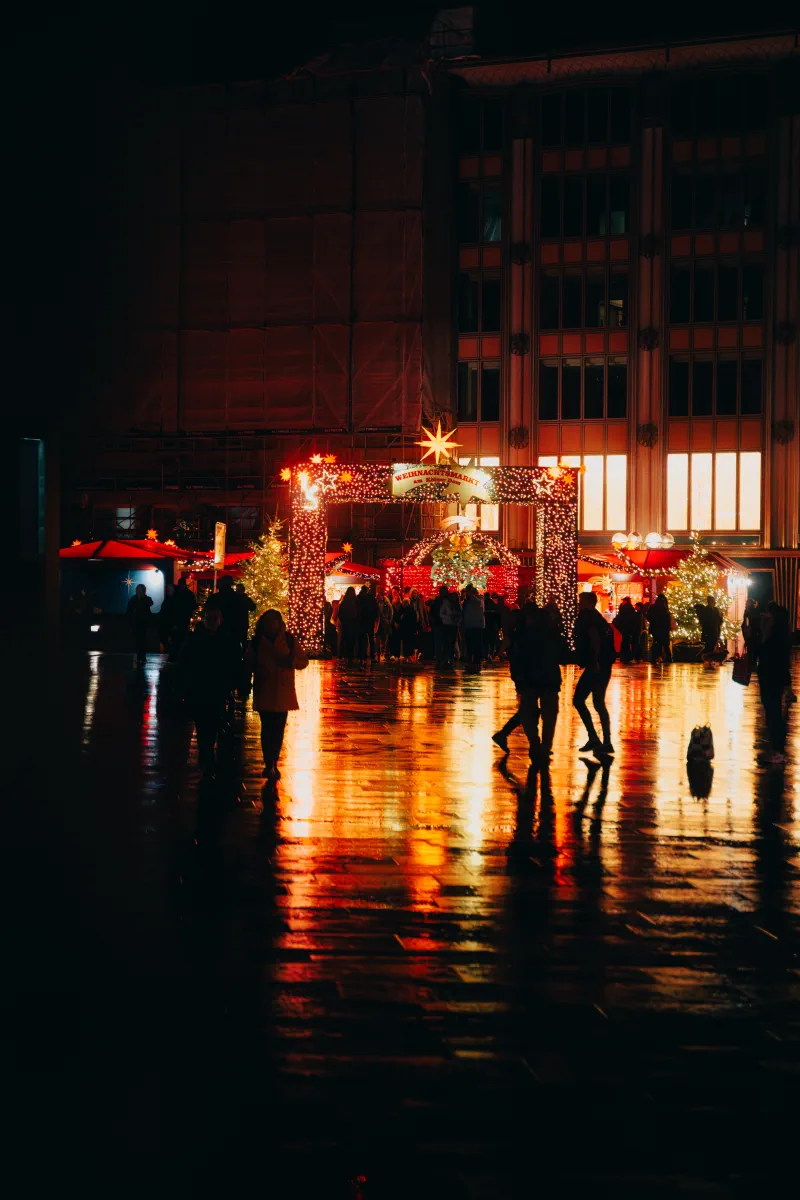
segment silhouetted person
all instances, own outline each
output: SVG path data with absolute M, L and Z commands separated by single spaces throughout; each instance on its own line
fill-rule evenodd
M 648 621 L 651 638 L 651 653 L 650 660 L 652 664 L 656 663 L 660 653 L 665 663 L 670 663 L 672 660 L 670 646 L 671 617 L 666 596 L 661 592 L 650 607 L 648 613 Z
M 419 629 L 419 621 L 417 609 L 410 595 L 403 597 L 399 615 L 400 644 L 401 656 L 407 659 L 412 659 L 416 652 Z
M 441 605 L 448 594 L 447 585 L 443 584 L 439 588 L 437 594 L 432 600 L 429 607 L 429 616 L 433 634 L 435 662 L 437 666 L 443 666 L 442 643 L 442 624 L 440 614 Z
M 714 597 L 708 594 L 705 605 L 695 605 L 695 612 L 700 623 L 704 650 L 704 654 L 711 655 L 716 651 L 719 641 L 723 621 L 722 614 L 714 602 Z
M 636 604 L 635 608 L 639 618 L 639 634 L 636 658 L 641 661 L 646 661 L 647 654 L 648 619 L 650 607 L 649 601 L 643 601 Z
M 626 664 L 638 657 L 638 645 L 641 621 L 628 595 L 622 599 L 617 615 L 612 623 L 621 636 L 620 658 L 622 662 Z
M 499 650 L 500 622 L 500 613 L 497 603 L 497 597 L 487 592 L 484 598 L 485 632 L 485 651 L 488 659 L 493 660 L 497 657 Z
M 237 636 L 239 603 L 234 591 L 232 577 L 228 575 L 222 575 L 218 582 L 218 589 L 210 595 L 205 605 L 206 609 L 215 608 L 220 611 L 227 632 L 232 636 Z
M 513 610 L 515 621 L 506 634 L 506 649 L 509 660 L 513 665 L 513 657 L 517 640 L 524 633 L 527 623 L 534 620 L 539 611 L 538 605 L 532 600 L 525 604 L 522 610 Z M 492 735 L 492 739 L 505 754 L 509 754 L 508 737 L 513 731 L 522 726 L 521 700 L 517 686 L 517 706 L 516 710 L 503 727 Z M 514 671 L 512 666 L 511 676 L 514 681 Z
M 375 633 L 379 615 L 377 600 L 371 587 L 364 583 L 357 597 L 358 621 L 358 653 L 360 658 L 365 661 L 369 653 L 370 659 L 374 661 L 376 657 L 376 646 Z
M 597 595 L 593 592 L 582 592 L 579 598 L 579 610 L 575 628 L 575 640 L 578 662 L 583 669 L 573 696 L 573 704 L 581 717 L 589 737 L 588 742 L 580 750 L 607 755 L 614 754 L 614 749 L 610 737 L 610 722 L 605 697 L 615 656 L 613 633 L 611 627 L 597 611 Z M 586 701 L 590 694 L 600 722 L 603 736 L 602 743 L 596 732 Z
M 483 655 L 485 621 L 484 604 L 480 595 L 472 584 L 468 584 L 465 590 L 464 601 L 462 607 L 462 626 L 466 647 L 466 653 L 468 669 L 475 672 L 480 672 Z
M 455 648 L 461 616 L 461 606 L 457 593 L 448 590 L 443 584 L 444 595 L 440 595 L 440 603 L 438 608 L 439 626 L 439 652 L 437 656 L 437 666 L 444 668 L 451 668 L 454 664 Z
M 237 638 L 225 628 L 220 609 L 208 608 L 204 611 L 202 623 L 186 638 L 179 654 L 178 663 L 182 691 L 196 728 L 199 766 L 204 775 L 212 775 L 216 769 L 215 752 L 227 705 L 234 688 L 241 682 L 241 658 Z
M 235 633 L 241 644 L 243 653 L 246 648 L 249 636 L 250 615 L 256 611 L 255 601 L 249 596 L 243 583 L 237 583 L 234 592 L 235 602 L 236 626 Z
M 188 586 L 186 577 L 182 576 L 175 587 L 174 596 L 174 619 L 172 629 L 172 656 L 177 657 L 183 642 L 188 633 L 191 620 L 197 606 L 197 598 Z
M 761 619 L 761 643 L 758 662 L 758 675 L 760 696 L 764 710 L 771 750 L 764 761 L 778 767 L 785 762 L 786 724 L 783 709 L 783 692 L 790 683 L 791 636 L 789 630 L 787 610 L 771 601 L 766 607 Z
M 340 629 L 340 638 L 339 657 L 351 663 L 356 652 L 359 627 L 359 614 L 356 593 L 354 587 L 350 586 L 346 591 L 338 606 L 337 617 Z
M 511 661 L 511 673 L 519 695 L 520 703 L 519 711 L 522 724 L 529 741 L 531 762 L 548 761 L 551 755 L 559 705 L 559 694 L 562 681 L 561 664 L 567 661 L 567 646 L 551 611 L 526 606 L 524 627 L 515 640 Z M 541 719 L 541 739 L 539 733 L 539 720 Z
M 264 763 L 264 776 L 273 781 L 279 780 L 278 759 L 282 748 L 288 712 L 299 709 L 295 686 L 295 672 L 308 666 L 308 656 L 299 641 L 287 631 L 281 614 L 276 610 L 268 610 L 258 619 L 246 659 L 246 671 L 253 679 L 253 709 L 258 711 L 261 723 L 261 740 Z
M 757 600 L 750 598 L 746 604 L 741 627 L 745 650 L 749 655 L 753 668 L 757 663 L 761 637 L 761 619 L 762 615 Z
M 138 584 L 135 589 L 135 595 L 128 600 L 127 611 L 132 627 L 137 666 L 145 665 L 146 659 L 148 637 L 151 620 L 152 598 L 147 595 L 145 584 Z

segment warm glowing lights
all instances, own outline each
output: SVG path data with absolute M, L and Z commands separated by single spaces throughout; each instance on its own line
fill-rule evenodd
M 334 454 L 326 454 L 323 458 L 323 463 L 330 465 L 335 464 L 337 460 L 337 456 Z
M 147 530 L 146 536 L 146 540 L 158 541 L 158 532 L 155 528 L 151 528 Z
M 339 480 L 344 483 L 350 483 L 353 481 L 353 477 L 352 472 L 346 470 L 341 472 L 339 476 Z
M 176 547 L 176 542 L 172 539 L 168 539 L 164 544 L 171 547 Z
M 342 542 L 342 549 L 345 554 L 348 555 L 352 554 L 353 547 L 351 543 L 347 542 Z
M 280 479 L 284 482 L 290 482 L 292 473 L 290 467 L 283 467 L 280 472 Z
M 615 550 L 622 550 L 626 545 L 628 538 L 628 534 L 621 532 L 616 532 L 611 539 L 611 543 Z
M 311 462 L 316 465 L 316 464 L 320 464 L 323 462 L 323 458 L 321 454 L 316 454 L 311 457 Z
M 552 478 L 556 479 L 560 478 L 563 473 L 563 469 L 558 465 L 554 465 L 547 468 L 548 473 Z
M 449 440 L 455 436 L 455 430 L 442 433 L 441 419 L 437 423 L 437 428 L 435 434 L 432 430 L 422 429 L 423 440 L 415 443 L 425 451 L 421 456 L 423 461 L 430 455 L 434 455 L 434 461 L 438 465 L 441 458 L 450 459 L 454 450 L 462 445 Z
M 80 546 L 82 544 L 80 539 L 74 539 L 71 544 L 74 547 Z

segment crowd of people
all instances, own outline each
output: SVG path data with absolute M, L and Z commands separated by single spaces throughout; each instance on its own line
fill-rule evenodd
M 615 754 L 605 698 L 615 660 L 671 663 L 670 635 L 674 625 L 665 594 L 636 606 L 626 596 L 611 623 L 597 610 L 598 596 L 592 591 L 581 593 L 571 652 L 560 612 L 553 599 L 542 607 L 530 600 L 521 608 L 498 594 L 482 594 L 471 584 L 460 592 L 443 585 L 429 602 L 414 588 L 384 590 L 365 584 L 358 592 L 350 586 L 336 607 L 325 603 L 325 633 L 327 648 L 345 664 L 433 659 L 439 669 L 448 670 L 459 657 L 468 671 L 479 673 L 484 662 L 507 658 L 519 701 L 516 713 L 492 738 L 505 755 L 509 752 L 508 736 L 520 726 L 528 738 L 531 760 L 540 764 L 550 759 L 559 709 L 563 664 L 576 660 L 581 670 L 571 699 L 588 735 L 581 751 L 607 761 Z M 308 665 L 308 655 L 298 639 L 287 631 L 282 615 L 274 608 L 260 615 L 249 638 L 254 601 L 226 575 L 207 600 L 197 629 L 188 632 L 197 601 L 184 580 L 169 586 L 158 618 L 161 640 L 178 673 L 181 690 L 196 725 L 199 763 L 204 773 L 214 773 L 217 749 L 234 696 L 253 697 L 253 709 L 259 713 L 265 778 L 275 783 L 288 713 L 298 708 L 294 675 Z M 766 759 L 772 766 L 784 762 L 786 735 L 786 702 L 796 699 L 790 688 L 791 640 L 788 610 L 772 602 L 762 610 L 751 600 L 743 616 L 742 633 L 749 662 L 756 668 L 770 746 Z M 143 662 L 153 601 L 140 584 L 128 605 L 138 662 Z M 719 651 L 722 615 L 710 595 L 696 610 L 702 633 L 704 657 L 711 658 Z M 599 733 L 587 702 L 592 701 Z

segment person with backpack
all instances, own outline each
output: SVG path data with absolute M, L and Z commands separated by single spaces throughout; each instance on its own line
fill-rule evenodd
M 583 722 L 589 737 L 587 743 L 580 748 L 582 752 L 592 752 L 598 757 L 614 755 L 614 749 L 610 736 L 610 720 L 605 701 L 605 695 L 616 655 L 612 628 L 597 610 L 597 595 L 593 592 L 582 592 L 579 598 L 579 610 L 574 633 L 578 662 L 583 669 L 573 694 L 573 703 Z M 586 701 L 590 695 L 601 726 L 603 736 L 601 740 L 596 731 Z
M 264 761 L 263 776 L 272 782 L 279 780 L 278 759 L 282 748 L 288 713 L 299 709 L 295 686 L 295 671 L 308 667 L 308 656 L 299 641 L 287 631 L 282 615 L 276 609 L 270 609 L 261 615 L 256 624 L 252 641 L 248 647 L 245 664 L 248 683 L 252 676 L 253 696 L 253 709 L 258 712 L 261 723 L 261 742 Z

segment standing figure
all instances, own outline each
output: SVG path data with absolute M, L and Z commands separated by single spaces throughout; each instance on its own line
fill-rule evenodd
M 457 593 L 448 591 L 445 585 L 441 585 L 444 590 L 438 610 L 440 637 L 437 659 L 437 666 L 448 669 L 454 665 L 455 648 L 458 629 L 461 619 L 461 607 Z
M 714 655 L 719 642 L 723 619 L 720 611 L 714 602 L 713 596 L 708 595 L 706 599 L 706 605 L 695 605 L 695 612 L 700 623 L 704 655 Z
M 745 651 L 748 655 L 754 668 L 757 664 L 761 638 L 761 619 L 762 615 L 757 600 L 749 598 L 746 604 L 741 627 Z
M 416 608 L 410 596 L 406 596 L 403 600 L 400 611 L 399 618 L 400 644 L 401 656 L 408 660 L 414 659 L 416 652 L 419 623 Z
M 375 633 L 379 615 L 378 605 L 372 588 L 364 583 L 357 597 L 359 631 L 358 632 L 358 657 L 366 662 L 368 650 L 370 659 L 374 661 L 376 657 L 376 646 Z
M 235 632 L 242 649 L 242 655 L 245 652 L 249 636 L 250 617 L 256 610 L 256 603 L 247 593 L 244 583 L 238 583 L 235 588 L 235 603 L 236 627 Z
M 480 672 L 483 655 L 483 644 L 485 624 L 485 617 L 484 606 L 482 598 L 473 585 L 469 583 L 465 590 L 464 601 L 462 609 L 462 627 L 465 639 L 468 670 L 475 672 Z
M 758 661 L 758 674 L 760 697 L 764 710 L 771 751 L 760 760 L 778 767 L 785 762 L 785 749 L 787 728 L 783 708 L 783 692 L 790 683 L 791 640 L 787 610 L 773 602 L 769 602 L 761 617 L 761 642 Z
M 590 751 L 599 756 L 614 754 L 614 748 L 610 738 L 610 720 L 605 701 L 605 696 L 615 656 L 613 633 L 611 627 L 597 611 L 597 595 L 593 592 L 580 594 L 578 616 L 575 626 L 575 642 L 579 664 L 583 669 L 573 696 L 573 704 L 581 717 L 590 738 L 580 751 Z M 590 694 L 599 720 L 603 736 L 602 741 L 598 736 L 586 703 Z
M 670 647 L 671 616 L 665 593 L 660 593 L 648 611 L 648 620 L 651 638 L 651 653 L 650 660 L 651 664 L 656 664 L 660 652 L 664 663 L 672 663 Z
M 175 647 L 174 638 L 180 601 L 176 599 L 176 587 L 170 583 L 165 587 L 165 595 L 158 616 L 159 638 L 170 662 L 174 657 L 174 651 Z
M 557 623 L 548 609 L 541 610 L 526 605 L 525 622 L 514 643 L 511 662 L 511 673 L 520 698 L 519 716 L 529 742 L 531 761 L 548 761 L 551 756 L 559 705 L 559 695 L 562 679 L 560 665 L 568 660 L 567 646 Z M 540 718 L 542 727 L 540 739 L 539 730 Z
M 640 630 L 640 621 L 628 595 L 623 598 L 613 624 L 621 636 L 620 658 L 622 663 L 626 664 L 638 657 L 638 642 Z
M 391 600 L 385 592 L 381 591 L 378 596 L 378 604 L 379 618 L 377 630 L 377 657 L 387 659 L 389 652 L 389 644 L 392 632 L 392 627 L 394 612 Z
M 339 623 L 340 635 L 339 657 L 351 663 L 356 652 L 359 626 L 359 614 L 355 588 L 349 585 L 338 607 L 337 618 Z
M 648 624 L 648 615 L 650 607 L 649 601 L 641 601 L 635 606 L 639 619 L 640 630 L 637 651 L 637 658 L 643 662 L 647 660 Z
M 206 777 L 212 775 L 216 768 L 215 753 L 228 702 L 234 689 L 241 682 L 241 658 L 236 637 L 225 628 L 220 609 L 211 608 L 204 611 L 202 624 L 185 639 L 178 658 L 178 668 L 182 691 L 196 728 L 199 767 Z
M 513 626 L 505 636 L 506 640 L 506 650 L 509 661 L 513 663 L 513 657 L 517 640 L 522 636 L 528 622 L 534 622 L 540 609 L 534 600 L 529 600 L 522 610 L 511 610 L 516 619 Z M 521 697 L 517 686 L 517 707 L 515 711 L 503 727 L 492 735 L 492 739 L 505 754 L 509 754 L 508 736 L 515 730 L 522 725 L 521 702 Z M 516 682 L 512 668 L 512 680 Z
M 389 654 L 391 659 L 399 659 L 401 655 L 401 634 L 400 623 L 403 605 L 401 592 L 398 587 L 393 587 L 391 597 L 393 614 L 392 619 L 392 626 L 389 645 Z
M 143 666 L 146 662 L 147 646 L 153 602 L 152 598 L 147 595 L 145 584 L 138 584 L 135 589 L 135 595 L 128 601 L 127 613 L 131 622 L 137 666 Z
M 448 594 L 448 587 L 443 583 L 439 588 L 437 594 L 432 600 L 429 607 L 429 618 L 433 633 L 434 655 L 437 666 L 443 666 L 442 641 L 442 631 L 443 627 L 440 614 L 441 607 Z
M 305 669 L 308 664 L 308 656 L 299 641 L 287 631 L 283 618 L 277 610 L 271 609 L 261 615 L 256 624 L 252 641 L 248 649 L 246 664 L 247 675 L 253 679 L 253 709 L 259 713 L 261 724 L 261 742 L 264 761 L 263 776 L 273 782 L 280 778 L 278 759 L 282 748 L 288 712 L 299 709 L 295 686 L 295 671 Z
M 197 601 L 195 595 L 188 586 L 186 577 L 182 576 L 177 583 L 174 596 L 175 606 L 175 620 L 172 633 L 173 653 L 176 658 L 188 633 L 192 616 L 197 606 Z
M 487 659 L 491 661 L 495 660 L 499 653 L 500 621 L 500 613 L 497 602 L 498 597 L 487 592 L 484 597 L 485 633 L 485 650 Z

